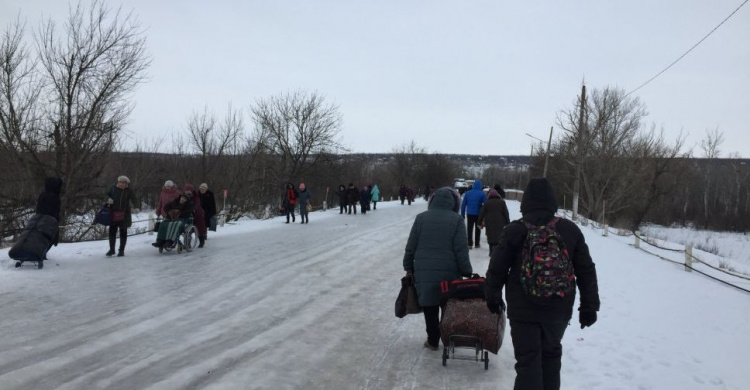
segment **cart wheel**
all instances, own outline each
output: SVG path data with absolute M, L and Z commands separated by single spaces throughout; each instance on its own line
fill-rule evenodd
M 21 261 L 17 261 L 15 264 L 16 269 L 17 268 L 20 268 L 22 266 L 22 262 Z
M 43 267 L 43 261 L 41 260 L 37 262 L 37 265 L 38 269 L 42 269 Z
M 442 361 L 442 365 L 445 366 L 446 366 L 447 361 L 448 357 L 448 348 L 446 347 L 445 346 L 443 350 Z
M 487 351 L 485 351 L 484 354 L 484 366 L 485 370 L 488 370 L 489 355 Z

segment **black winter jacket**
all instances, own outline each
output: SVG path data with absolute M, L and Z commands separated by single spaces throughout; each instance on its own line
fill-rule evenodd
M 205 194 L 198 192 L 200 200 L 201 205 L 204 211 L 206 218 L 209 219 L 216 214 L 216 208 L 217 210 L 216 203 L 214 193 L 210 190 L 206 190 Z
M 527 229 L 521 221 L 514 221 L 504 228 L 499 244 L 490 261 L 486 277 L 485 291 L 488 301 L 499 302 L 504 287 L 506 292 L 508 318 L 517 321 L 532 322 L 565 321 L 570 320 L 575 299 L 575 292 L 564 297 L 552 301 L 548 304 L 539 304 L 531 301 L 526 296 L 520 281 L 520 271 L 523 247 L 527 234 Z M 563 239 L 573 265 L 580 297 L 580 311 L 598 311 L 600 306 L 596 270 L 583 235 L 577 225 L 567 219 L 561 218 L 556 225 L 557 231 Z M 546 179 L 532 179 L 523 196 L 521 207 L 523 215 L 522 220 L 535 225 L 544 225 L 552 219 L 557 209 L 557 203 L 551 186 Z
M 193 201 L 189 200 L 184 203 L 180 203 L 180 197 L 177 198 L 169 203 L 164 207 L 165 211 L 165 215 L 169 215 L 169 210 L 179 210 L 180 212 L 179 218 L 190 218 L 194 216 L 195 207 Z
M 54 218 L 59 222 L 60 218 L 60 195 L 63 183 L 63 181 L 59 178 L 48 177 L 50 178 L 45 179 L 45 190 L 39 195 L 36 208 L 36 213 L 50 216 Z

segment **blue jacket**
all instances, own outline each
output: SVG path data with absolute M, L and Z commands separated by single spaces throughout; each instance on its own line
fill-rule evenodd
M 461 206 L 461 216 L 470 215 L 479 215 L 481 210 L 482 205 L 487 201 L 486 196 L 482 189 L 482 185 L 480 180 L 476 180 L 473 185 L 473 189 L 466 192 L 464 195 Z

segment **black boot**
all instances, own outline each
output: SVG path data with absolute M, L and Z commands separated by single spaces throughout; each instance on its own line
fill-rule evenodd
M 114 255 L 115 253 L 114 249 L 113 248 L 109 248 L 111 249 L 106 253 L 106 256 L 110 257 Z
M 203 248 L 205 244 L 205 236 L 200 236 L 199 239 L 199 243 L 198 248 Z
M 117 257 L 124 257 L 124 250 L 122 247 L 118 252 Z

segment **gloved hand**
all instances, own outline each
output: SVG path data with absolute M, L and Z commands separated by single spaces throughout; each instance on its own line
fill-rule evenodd
M 496 314 L 501 314 L 506 308 L 506 306 L 502 298 L 499 298 L 499 301 L 495 301 L 495 299 L 488 299 L 486 300 L 486 304 L 490 312 Z
M 597 312 L 595 311 L 583 311 L 579 312 L 579 321 L 581 325 L 581 329 L 588 327 L 594 324 L 597 320 Z
M 114 201 L 113 199 L 108 197 L 107 200 L 107 202 L 105 202 L 109 205 L 111 205 L 115 202 Z

